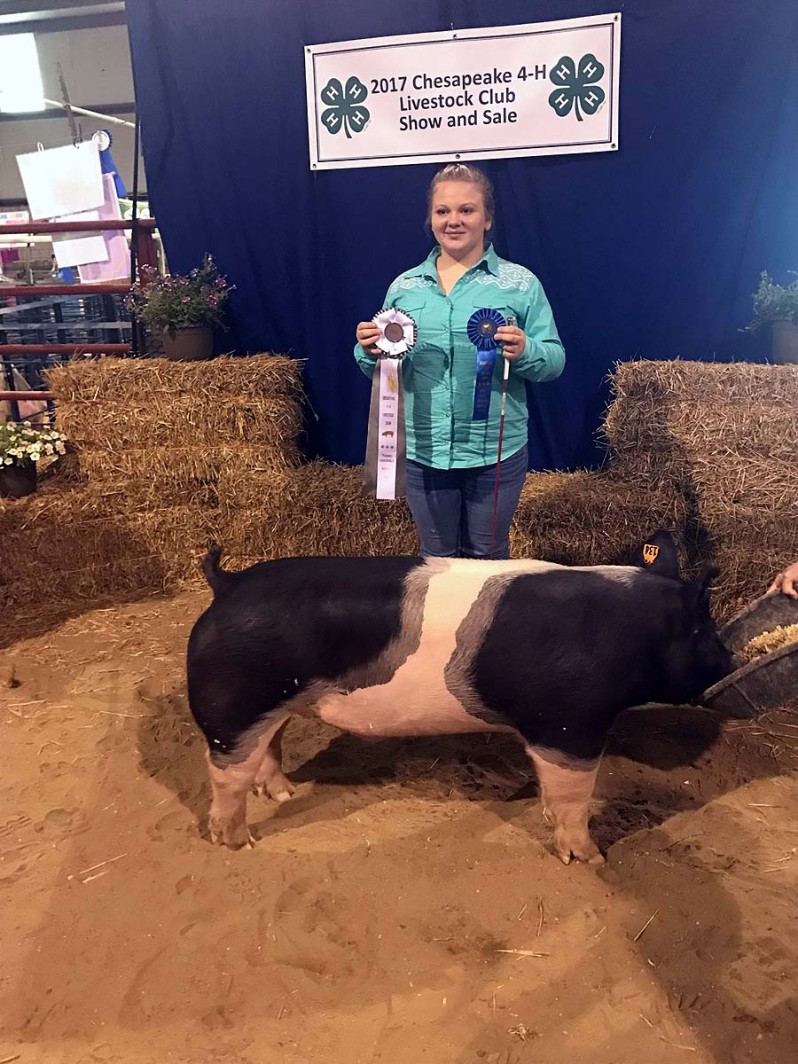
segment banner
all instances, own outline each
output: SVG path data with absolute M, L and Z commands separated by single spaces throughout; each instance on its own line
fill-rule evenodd
M 608 14 L 544 23 L 388 37 L 306 47 L 305 51 L 310 167 L 314 169 L 353 167 L 617 150 L 621 14 Z

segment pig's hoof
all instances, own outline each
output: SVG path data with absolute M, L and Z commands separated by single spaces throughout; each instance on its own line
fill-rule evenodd
M 579 838 L 575 841 L 571 839 L 555 838 L 555 847 L 557 854 L 565 865 L 570 864 L 572 859 L 582 862 L 595 865 L 604 863 L 604 858 L 593 841 L 588 837 L 586 838 Z
M 591 847 L 568 848 L 559 851 L 559 855 L 565 864 L 569 864 L 572 859 L 584 863 L 595 865 L 605 864 L 605 859 L 598 849 L 593 846 Z
M 209 831 L 211 842 L 218 845 L 223 845 L 233 849 L 239 849 L 245 847 L 250 849 L 254 847 L 255 840 L 246 823 L 232 825 L 211 820 L 209 824 Z
M 268 779 L 256 780 L 253 786 L 254 793 L 260 797 L 266 794 L 273 800 L 280 802 L 284 802 L 288 800 L 293 796 L 295 788 L 287 779 L 282 773 L 275 775 Z

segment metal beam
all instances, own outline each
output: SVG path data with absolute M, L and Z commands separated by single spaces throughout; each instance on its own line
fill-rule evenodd
M 96 12 L 88 8 L 84 14 L 60 15 L 51 19 L 27 19 L 23 21 L 5 22 L 0 21 L 0 35 L 7 35 L 33 32 L 39 35 L 52 32 L 63 32 L 73 30 L 84 30 L 121 25 L 126 25 L 126 17 L 124 9 L 120 11 Z
M 124 0 L 45 0 L 37 4 L 34 0 L 0 0 L 0 23 L 11 23 L 23 21 L 48 21 L 65 15 L 115 12 L 125 11 Z
M 130 344 L 124 343 L 82 343 L 56 344 L 30 344 L 24 345 L 0 344 L 0 356 L 37 356 L 51 354 L 65 354 L 69 355 L 77 353 L 86 354 L 123 354 L 130 351 Z
M 0 111 L 0 123 L 39 120 L 64 119 L 64 110 L 60 107 L 49 108 L 43 111 L 6 113 Z M 99 103 L 88 104 L 86 109 L 104 113 L 105 116 L 123 115 L 135 115 L 136 109 L 136 103 L 132 102 L 112 103 L 105 104 Z

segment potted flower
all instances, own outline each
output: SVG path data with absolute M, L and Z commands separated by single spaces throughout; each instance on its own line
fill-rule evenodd
M 188 275 L 170 274 L 160 275 L 155 267 L 149 266 L 142 267 L 139 278 L 124 301 L 128 311 L 146 324 L 151 331 L 162 336 L 164 357 L 179 361 L 211 358 L 213 345 L 213 329 L 221 324 L 223 307 L 233 287 L 220 274 L 211 256 L 206 254 L 202 266 L 191 271 Z
M 772 333 L 772 358 L 775 363 L 798 363 L 798 276 L 789 286 L 782 286 L 775 283 L 765 270 L 760 274 L 760 282 L 753 296 L 754 317 L 746 328 L 751 332 L 757 332 L 770 322 Z
M 0 423 L 0 497 L 18 498 L 29 494 L 35 490 L 37 481 L 36 463 L 45 456 L 55 459 L 64 454 L 66 438 L 62 433 L 50 427 L 32 425 L 30 421 L 10 422 Z

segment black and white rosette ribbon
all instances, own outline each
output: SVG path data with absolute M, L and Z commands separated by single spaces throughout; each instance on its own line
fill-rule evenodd
M 377 499 L 393 499 L 405 495 L 405 461 L 406 447 L 404 405 L 401 366 L 402 359 L 415 345 L 417 334 L 416 324 L 410 316 L 398 308 L 383 308 L 372 320 L 380 329 L 380 335 L 375 344 L 381 352 L 373 375 L 364 479 L 364 492 L 375 494 Z

